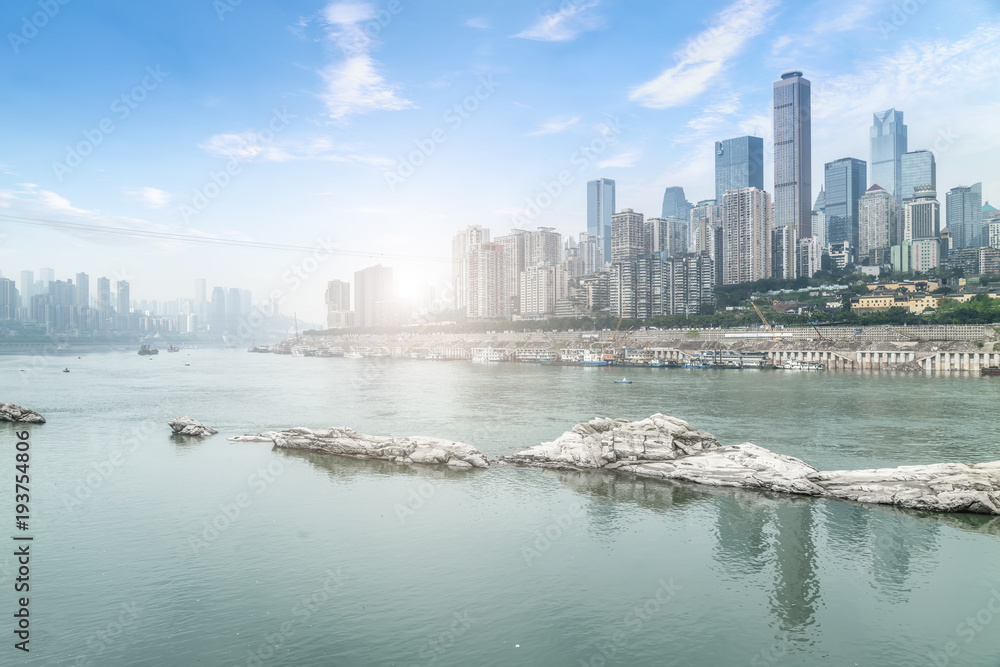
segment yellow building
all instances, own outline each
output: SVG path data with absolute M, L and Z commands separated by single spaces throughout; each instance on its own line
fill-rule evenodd
M 851 298 L 851 310 L 859 313 L 870 312 L 886 311 L 894 307 L 904 308 L 911 313 L 918 314 L 923 313 L 925 309 L 937 309 L 939 302 L 938 298 L 929 294 L 917 293 L 883 292 L 872 293 L 872 294 L 856 296 Z
M 921 292 L 932 292 L 940 288 L 940 282 L 931 280 L 919 280 L 917 281 L 885 282 L 877 283 L 872 283 L 867 286 L 870 291 L 908 292 L 906 293 Z

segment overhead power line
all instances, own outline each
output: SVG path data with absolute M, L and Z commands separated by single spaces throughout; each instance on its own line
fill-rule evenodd
M 235 240 L 200 236 L 188 234 L 182 234 L 77 223 L 40 218 L 0 214 L 0 222 L 85 232 L 175 241 L 180 242 L 237 247 L 252 249 L 292 252 L 308 252 L 323 251 L 332 255 L 428 261 L 451 261 L 450 259 L 441 257 L 347 250 L 325 248 L 319 245 L 314 246 Z

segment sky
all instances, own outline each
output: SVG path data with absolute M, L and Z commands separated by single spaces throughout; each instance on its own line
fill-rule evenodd
M 952 187 L 982 182 L 985 198 L 1000 203 L 1000 95 L 1000 3 L 984 0 L 958 2 L 845 0 L 838 3 L 767 0 L 687 3 L 637 0 L 328 2 L 300 0 L 178 0 L 155 3 L 120 0 L 10 0 L 1 6 L 0 116 L 0 274 L 18 280 L 22 269 L 54 268 L 59 280 L 78 273 L 130 280 L 133 299 L 193 297 L 195 278 L 281 298 L 281 309 L 320 322 L 325 282 L 377 263 L 393 267 L 400 295 L 411 296 L 423 282 L 443 288 L 450 275 L 451 237 L 467 225 L 480 224 L 499 236 L 514 228 L 546 226 L 574 236 L 586 229 L 586 181 L 602 177 L 616 179 L 618 207 L 658 216 L 665 187 L 682 185 L 690 202 L 714 197 L 714 141 L 752 133 L 765 139 L 765 189 L 772 190 L 771 84 L 789 69 L 801 70 L 813 85 L 813 189 L 818 194 L 824 163 L 847 156 L 868 160 L 872 112 L 892 107 L 904 111 L 910 150 L 931 149 L 937 155 L 939 200 Z M 197 237 L 210 243 L 14 223 L 12 219 L 76 224 Z M 219 240 L 294 246 L 285 250 L 214 244 Z

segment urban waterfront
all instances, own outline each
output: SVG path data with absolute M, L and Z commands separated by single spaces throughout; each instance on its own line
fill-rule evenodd
M 733 445 L 747 440 L 826 470 L 956 461 L 974 463 L 1000 459 L 995 424 L 1000 382 L 971 374 L 726 372 L 629 368 L 630 385 L 614 385 L 623 369 L 371 359 L 320 359 L 205 349 L 141 358 L 132 351 L 60 357 L 34 373 L 29 356 L 0 356 L 5 400 L 36 408 L 49 422 L 32 427 L 35 545 L 32 653 L 27 665 L 422 664 L 933 665 L 991 665 L 1000 648 L 991 606 L 1000 587 L 1000 525 L 993 516 L 927 514 L 829 501 L 589 474 L 502 467 L 466 472 L 276 451 L 267 443 L 228 443 L 227 436 L 298 426 L 347 426 L 372 434 L 432 435 L 470 443 L 493 458 L 546 441 L 595 416 L 642 418 L 657 412 L 677 416 Z M 165 421 L 187 414 L 221 431 L 205 442 L 173 437 Z M 14 576 L 14 557 L 0 556 L 0 575 L 6 587 Z M 25 426 L 0 425 L 0 437 L 10 440 Z

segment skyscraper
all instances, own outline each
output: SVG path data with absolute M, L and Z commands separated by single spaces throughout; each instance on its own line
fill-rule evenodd
M 773 83 L 774 161 L 774 226 L 788 226 L 795 229 L 797 238 L 811 237 L 811 206 L 812 200 L 811 175 L 811 84 L 799 71 L 790 71 L 781 75 L 781 80 Z
M 467 265 L 467 293 L 466 314 L 469 319 L 497 319 L 509 317 L 511 300 L 505 274 L 504 245 L 499 243 L 485 242 L 470 247 Z
M 854 250 L 858 248 L 858 209 L 859 201 L 867 189 L 867 166 L 864 161 L 853 158 L 845 158 L 825 164 L 825 213 L 827 225 L 827 244 L 833 244 L 847 241 Z
M 208 313 L 207 304 L 207 288 L 205 279 L 201 278 L 195 280 L 194 304 L 193 308 L 196 315 L 203 320 L 207 318 Z
M 20 297 L 19 293 L 13 280 L 5 278 L 0 278 L 0 321 L 11 320 L 16 320 L 17 316 Z
M 76 273 L 76 305 L 80 308 L 89 308 L 90 304 L 89 277 L 87 273 Z
M 34 288 L 34 273 L 30 270 L 21 270 L 20 297 L 23 308 L 28 309 L 30 306 L 31 297 L 35 295 Z
M 380 327 L 395 326 L 397 322 L 396 302 L 394 290 L 392 268 L 376 265 L 355 273 L 355 290 L 354 294 L 355 310 L 355 324 L 359 327 Z
M 588 182 L 587 189 L 587 234 L 598 238 L 602 253 L 601 264 L 611 261 L 612 252 L 611 236 L 612 217 L 617 209 L 616 206 L 615 181 L 603 178 Z
M 901 242 L 910 242 L 922 239 L 938 239 L 941 231 L 940 220 L 940 205 L 936 198 L 936 191 L 927 186 L 917 188 L 914 198 L 906 202 L 904 209 L 903 237 Z
M 116 311 L 119 316 L 128 316 L 131 312 L 130 289 L 130 285 L 127 281 L 119 280 L 116 285 L 117 303 Z
M 890 257 L 889 247 L 898 243 L 896 214 L 897 209 L 895 196 L 875 183 L 859 200 L 859 240 L 857 248 L 858 261 L 871 265 L 879 265 L 889 263 Z
M 735 284 L 754 281 L 769 277 L 771 273 L 772 223 L 772 209 L 770 195 L 766 192 L 753 187 L 728 192 L 723 199 L 723 239 L 722 244 L 723 284 Z
M 230 288 L 227 293 L 226 298 L 226 330 L 231 334 L 237 334 L 242 311 L 242 294 L 240 288 Z
M 49 284 L 55 280 L 54 274 L 54 270 L 50 268 L 43 268 L 39 270 L 39 279 L 42 284 L 41 289 L 41 293 L 48 293 L 49 288 Z
M 624 209 L 623 211 L 613 216 L 611 233 L 612 243 L 611 262 L 627 262 L 643 257 L 647 253 L 646 237 L 643 214 L 635 212 L 631 209 Z
M 326 325 L 328 329 L 334 329 L 347 328 L 353 326 L 353 319 L 350 306 L 350 282 L 337 279 L 328 282 L 325 298 L 327 313 Z
M 907 151 L 907 128 L 903 121 L 903 112 L 892 109 L 873 113 L 873 124 L 870 130 L 871 152 L 871 171 L 868 186 L 877 184 L 895 197 L 900 198 L 913 193 L 904 193 L 902 186 L 902 157 Z
M 470 225 L 464 230 L 460 232 L 453 238 L 452 249 L 452 269 L 453 303 L 456 310 L 464 310 L 466 306 L 466 290 L 467 260 L 470 249 L 475 245 L 489 241 L 490 232 L 479 225 Z M 355 306 L 357 309 L 357 299 L 355 299 Z
M 946 225 L 951 231 L 955 249 L 977 247 L 981 246 L 982 210 L 982 183 L 977 183 L 971 186 L 959 186 L 949 191 L 946 196 Z
M 646 236 L 646 252 L 653 254 L 660 253 L 665 257 L 673 257 L 688 253 L 689 242 L 689 221 L 678 218 L 650 218 L 645 220 Z
M 744 136 L 715 142 L 715 183 L 716 201 L 721 202 L 726 191 L 754 187 L 764 190 L 763 168 L 763 138 L 751 136 Z
M 98 292 L 98 309 L 102 318 L 106 319 L 110 317 L 112 313 L 110 281 L 107 277 L 100 277 L 97 282 Z
M 817 196 L 812 212 L 812 228 L 813 236 L 817 238 L 816 242 L 821 250 L 825 249 L 827 242 L 826 235 L 827 229 L 825 208 L 826 204 L 825 189 L 822 185 L 820 192 Z
M 211 333 L 216 335 L 220 335 L 226 330 L 226 297 L 225 288 L 221 287 L 214 287 L 209 311 L 209 325 Z
M 684 193 L 683 187 L 677 186 L 671 186 L 666 188 L 663 200 L 662 213 L 662 218 L 679 218 L 688 220 L 692 206 L 687 200 Z
M 900 197 L 904 202 L 914 197 L 915 188 L 919 186 L 929 186 L 936 191 L 936 164 L 934 154 L 928 150 L 920 150 L 906 153 L 901 158 L 901 192 Z

